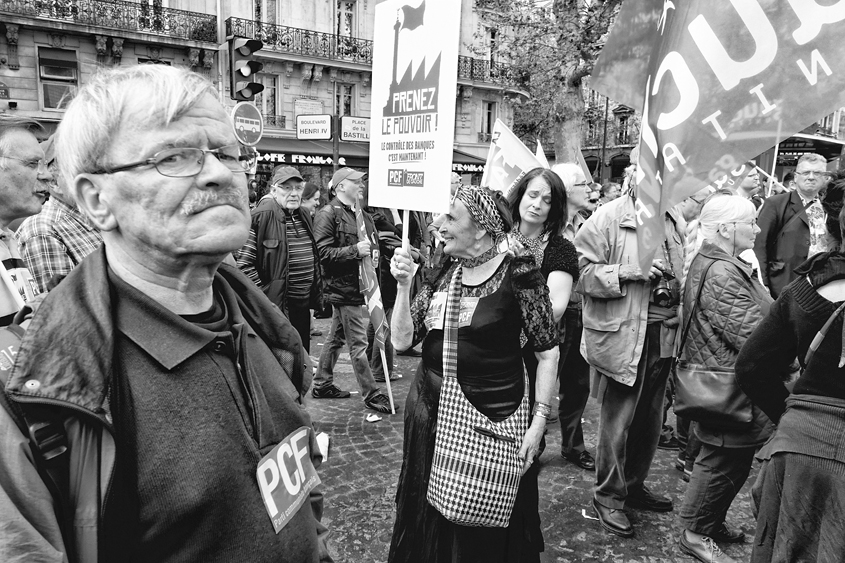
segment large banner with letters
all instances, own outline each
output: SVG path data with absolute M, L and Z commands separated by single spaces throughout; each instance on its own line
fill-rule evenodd
M 655 250 L 661 244 L 662 216 L 667 209 L 709 184 L 718 187 L 734 176 L 747 158 L 752 158 L 845 104 L 845 1 L 819 3 L 815 0 L 625 0 L 607 43 L 593 73 L 591 86 L 612 99 L 643 111 L 638 160 L 636 202 L 641 265 L 645 272 Z
M 370 138 L 369 203 L 374 206 L 435 212 L 447 212 L 449 205 L 454 132 L 461 3 L 454 0 L 385 0 L 375 7 L 372 99 Z

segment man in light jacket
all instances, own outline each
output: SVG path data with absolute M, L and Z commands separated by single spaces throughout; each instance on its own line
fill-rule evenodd
M 632 537 L 634 531 L 624 511 L 625 507 L 664 512 L 674 509 L 671 501 L 650 491 L 644 484 L 656 449 L 661 429 L 664 392 L 671 365 L 680 288 L 676 280 L 667 280 L 671 298 L 669 303 L 656 304 L 654 291 L 659 280 L 668 278 L 666 272 L 681 272 L 683 264 L 683 219 L 676 215 L 665 215 L 665 242 L 658 251 L 649 272 L 640 272 L 637 246 L 635 200 L 631 193 L 603 205 L 583 226 L 574 240 L 579 258 L 580 276 L 577 291 L 583 295 L 583 326 L 582 352 L 600 376 L 593 392 L 601 404 L 599 439 L 596 460 L 596 481 L 593 504 L 601 524 L 606 530 L 623 537 Z

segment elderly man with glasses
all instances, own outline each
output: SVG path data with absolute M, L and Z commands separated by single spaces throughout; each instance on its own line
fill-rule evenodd
M 246 175 L 255 162 L 255 152 L 237 144 L 230 116 L 218 100 L 216 87 L 196 72 L 160 65 L 139 65 L 100 71 L 74 96 L 58 129 L 56 153 L 62 176 L 79 207 L 102 233 L 104 245 L 84 259 L 44 300 L 22 341 L 5 390 L 9 400 L 25 413 L 50 414 L 67 446 L 49 451 L 53 465 L 64 459 L 70 477 L 53 497 L 30 450 L 30 442 L 4 408 L 0 412 L 0 512 L 4 518 L 0 546 L 5 561 L 308 561 L 331 560 L 323 544 L 322 501 L 316 468 L 321 460 L 309 417 L 300 402 L 305 391 L 301 340 L 286 318 L 238 269 L 221 262 L 244 245 L 250 230 Z M 29 157 L 40 158 L 35 144 Z
M 826 236 L 824 212 L 819 201 L 819 194 L 829 183 L 831 176 L 826 170 L 827 162 L 824 157 L 814 153 L 806 153 L 799 158 L 795 172 L 796 190 L 768 198 L 759 211 L 758 222 L 761 232 L 756 238 L 754 250 L 760 264 L 763 281 L 775 299 L 785 287 L 797 277 L 793 270 L 810 257 L 827 250 L 825 244 Z
M 42 143 L 48 168 L 52 177 L 48 185 L 50 197 L 38 214 L 25 219 L 14 235 L 19 243 L 21 255 L 41 291 L 46 292 L 61 280 L 89 254 L 96 250 L 102 243 L 102 236 L 78 208 L 72 198 L 59 174 L 58 164 L 55 158 L 54 142 L 55 136 L 51 136 L 48 140 Z
M 21 257 L 20 251 L 10 226 L 16 221 L 39 213 L 47 195 L 47 182 L 52 178 L 44 162 L 44 153 L 35 134 L 43 132 L 41 125 L 28 118 L 0 116 L 0 260 L 2 264 L 2 281 L 0 285 L 0 326 L 10 325 L 15 315 L 25 304 L 33 301 L 39 290 L 33 277 Z
M 237 257 L 237 266 L 263 290 L 270 300 L 282 309 L 300 336 L 306 351 L 310 353 L 310 308 L 318 308 L 320 300 L 319 256 L 314 236 L 310 213 L 302 213 L 300 208 L 304 184 L 304 180 L 297 169 L 287 166 L 279 166 L 274 170 L 269 198 L 264 198 L 253 211 L 249 238 Z

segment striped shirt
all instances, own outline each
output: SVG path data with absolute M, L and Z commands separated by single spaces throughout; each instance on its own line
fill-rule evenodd
M 305 226 L 297 213 L 286 213 L 286 232 L 287 236 L 289 269 L 288 280 L 288 299 L 308 301 L 314 278 L 315 258 L 312 243 Z

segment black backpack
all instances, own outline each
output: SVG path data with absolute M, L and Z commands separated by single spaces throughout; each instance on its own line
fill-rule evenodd
M 26 307 L 15 316 L 12 325 L 0 328 L 0 404 L 9 414 L 18 427 L 21 433 L 28 438 L 37 471 L 53 497 L 56 515 L 70 560 L 73 561 L 73 509 L 71 505 L 69 492 L 70 464 L 70 455 L 68 438 L 61 414 L 48 406 L 14 401 L 7 395 L 6 388 L 20 343 L 26 330 L 20 325 L 32 311 Z

